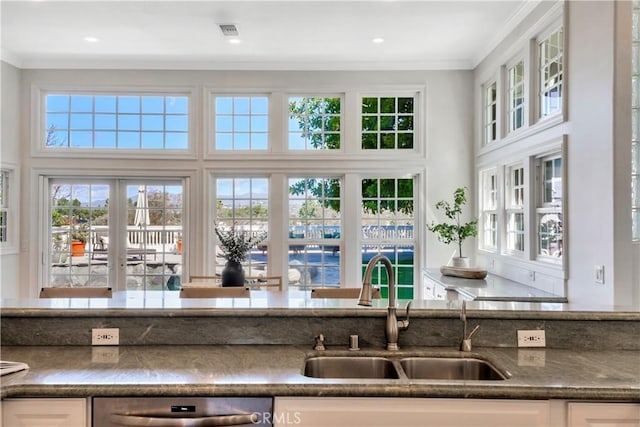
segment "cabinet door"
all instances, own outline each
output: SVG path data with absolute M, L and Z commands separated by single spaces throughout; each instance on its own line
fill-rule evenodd
M 419 427 L 430 426 L 447 427 L 451 426 L 468 427 L 472 425 L 476 427 L 550 426 L 548 401 L 460 399 L 384 398 L 275 398 L 273 419 L 275 427 L 287 425 L 295 421 L 296 425 L 308 427 L 344 426 L 355 427 L 396 426 Z
M 78 399 L 11 399 L 0 402 L 2 406 L 2 426 L 7 427 L 87 427 L 87 420 L 86 411 L 87 401 L 80 398 Z
M 593 427 L 627 427 L 640 426 L 640 404 L 626 403 L 600 403 L 578 402 L 568 402 L 568 426 Z

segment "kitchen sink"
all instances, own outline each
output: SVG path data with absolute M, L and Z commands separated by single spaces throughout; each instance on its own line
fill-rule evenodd
M 306 377 L 319 378 L 360 379 L 393 379 L 428 380 L 504 380 L 509 378 L 489 362 L 475 357 L 446 357 L 434 356 L 390 357 L 368 356 L 316 356 L 308 358 L 305 362 L 303 373 Z
M 378 357 L 320 356 L 310 358 L 306 360 L 304 368 L 304 375 L 309 377 L 318 378 L 362 378 L 385 379 L 398 379 L 399 375 L 392 361 L 386 358 Z
M 486 361 L 475 358 L 422 357 L 408 357 L 400 359 L 400 364 L 404 372 L 409 379 L 427 379 L 434 380 L 438 379 L 453 380 L 505 380 L 507 377 Z

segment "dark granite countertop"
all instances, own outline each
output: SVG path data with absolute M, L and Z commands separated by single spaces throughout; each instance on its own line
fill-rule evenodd
M 306 357 L 318 354 L 307 347 L 279 345 L 219 345 L 179 346 L 164 345 L 160 346 L 127 346 L 101 347 L 79 346 L 3 346 L 1 358 L 7 360 L 26 362 L 30 369 L 1 377 L 1 397 L 76 397 L 116 395 L 137 396 L 194 396 L 198 395 L 255 396 L 362 396 L 419 397 L 607 400 L 640 402 L 640 351 L 605 351 L 550 349 L 476 348 L 471 354 L 488 360 L 500 369 L 509 373 L 511 378 L 503 381 L 463 381 L 441 380 L 316 379 L 302 376 L 302 367 Z M 400 355 L 419 355 L 460 356 L 460 352 L 448 347 L 406 347 L 401 350 Z M 324 355 L 354 355 L 343 347 L 329 348 Z M 364 349 L 356 354 L 390 356 L 390 351 Z

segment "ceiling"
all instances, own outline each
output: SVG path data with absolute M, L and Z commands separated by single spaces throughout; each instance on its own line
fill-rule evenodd
M 2 0 L 0 4 L 2 59 L 20 68 L 186 69 L 288 69 L 292 70 L 331 69 L 471 69 L 538 4 L 537 0 L 408 1 L 392 0 L 360 1 L 319 0 L 257 1 L 126 1 Z M 235 23 L 239 31 L 239 44 L 231 44 L 217 24 Z M 375 37 L 385 38 L 383 43 L 372 43 Z M 85 37 L 95 37 L 99 41 L 87 42 Z

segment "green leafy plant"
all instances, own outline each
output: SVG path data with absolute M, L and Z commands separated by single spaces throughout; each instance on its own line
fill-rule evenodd
M 89 232 L 87 224 L 81 224 L 79 225 L 73 226 L 71 232 L 71 240 L 74 241 L 78 241 L 83 243 L 87 243 L 88 237 Z
M 446 244 L 457 243 L 459 256 L 462 259 L 462 245 L 465 239 L 469 237 L 473 237 L 477 236 L 477 218 L 471 221 L 465 223 L 461 223 L 460 216 L 462 212 L 462 207 L 467 203 L 466 192 L 466 187 L 464 188 L 457 188 L 454 192 L 454 199 L 452 204 L 444 200 L 437 202 L 435 206 L 437 210 L 443 209 L 447 218 L 454 220 L 454 223 L 444 223 L 427 225 L 428 230 L 437 234 L 438 240 Z
M 235 225 L 229 229 L 224 229 L 216 224 L 214 228 L 222 251 L 222 256 L 230 262 L 241 262 L 252 247 L 257 245 L 267 238 L 267 233 L 263 232 L 252 235 L 250 232 L 242 231 L 236 231 Z

